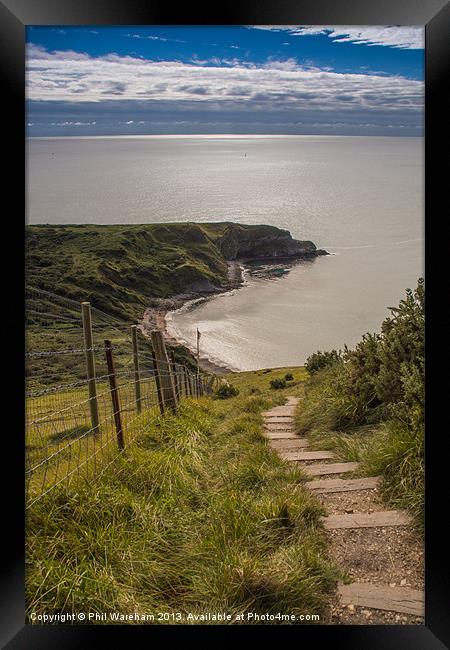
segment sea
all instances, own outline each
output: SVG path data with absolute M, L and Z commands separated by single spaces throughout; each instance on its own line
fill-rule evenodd
M 424 273 L 424 142 L 422 137 L 294 136 L 213 136 L 161 136 L 34 138 L 27 139 L 27 222 L 31 224 L 106 224 L 232 221 L 245 224 L 268 224 L 289 230 L 294 238 L 310 240 L 331 254 L 308 261 L 244 270 L 244 287 L 182 308 L 167 315 L 168 331 L 194 349 L 199 329 L 201 356 L 236 370 L 302 365 L 314 351 L 354 346 L 365 332 L 376 332 L 389 312 Z

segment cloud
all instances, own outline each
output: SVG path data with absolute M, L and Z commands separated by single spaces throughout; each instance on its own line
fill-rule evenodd
M 423 109 L 424 82 L 398 76 L 358 73 L 338 73 L 334 71 L 300 65 L 295 58 L 277 59 L 272 57 L 262 64 L 236 59 L 212 59 L 208 61 L 156 61 L 111 53 L 97 58 L 81 52 L 59 51 L 50 52 L 39 46 L 30 45 L 27 52 L 27 99 L 35 101 L 91 102 L 139 100 L 214 102 L 220 104 L 234 100 L 241 110 L 244 104 L 265 104 L 264 109 L 304 108 L 307 101 L 308 108 L 318 111 L 344 109 L 349 110 L 381 108 L 387 111 L 419 111 Z
M 53 126 L 63 127 L 70 126 L 92 126 L 96 125 L 96 121 L 89 122 L 75 121 L 65 121 L 63 122 L 51 122 L 50 125 Z M 31 127 L 32 124 L 27 125 Z
M 158 36 L 154 35 L 150 35 L 131 33 L 127 33 L 125 36 L 130 38 L 148 40 L 165 42 L 169 42 L 186 43 L 186 41 L 184 40 L 168 38 Z
M 285 31 L 294 36 L 328 35 L 334 42 L 339 43 L 348 42 L 358 44 L 364 44 L 370 46 L 384 46 L 403 49 L 424 49 L 424 27 L 378 26 L 264 26 L 249 26 L 250 28 L 277 31 Z

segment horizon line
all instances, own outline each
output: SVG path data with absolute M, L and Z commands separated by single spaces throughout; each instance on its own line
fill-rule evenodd
M 366 134 L 325 134 L 321 133 L 313 134 L 255 134 L 251 133 L 245 134 L 223 133 L 200 134 L 194 133 L 166 134 L 126 134 L 92 135 L 76 135 L 72 134 L 49 136 L 38 136 L 26 135 L 25 139 L 65 139 L 69 138 L 78 139 L 84 139 L 89 138 L 93 139 L 116 138 L 127 138 L 131 139 L 150 138 L 187 138 L 191 137 L 208 138 L 284 138 L 296 137 L 305 138 L 321 137 L 326 138 L 332 137 L 339 138 L 384 137 L 388 138 L 393 137 L 408 137 L 413 138 L 420 137 L 424 137 L 424 132 L 414 135 L 410 135 Z

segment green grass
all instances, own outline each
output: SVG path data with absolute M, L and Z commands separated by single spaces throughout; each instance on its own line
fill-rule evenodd
M 327 560 L 325 536 L 319 520 L 323 507 L 304 487 L 305 477 L 299 469 L 282 461 L 263 439 L 261 411 L 283 402 L 285 395 L 301 393 L 304 369 L 288 369 L 295 375 L 292 388 L 273 392 L 268 382 L 281 371 L 232 374 L 226 378 L 239 387 L 240 395 L 227 400 L 207 399 L 183 400 L 178 414 L 153 418 L 143 436 L 107 469 L 99 482 L 67 491 L 58 488 L 33 505 L 27 516 L 27 613 L 51 613 L 66 611 L 164 613 L 171 623 L 192 623 L 170 619 L 171 615 L 223 611 L 234 615 L 247 612 L 266 613 L 321 614 L 339 576 Z
M 184 223 L 180 224 L 116 225 L 101 226 L 97 225 L 44 225 L 27 227 L 27 283 L 75 300 L 89 300 L 93 306 L 121 319 L 134 321 L 141 317 L 151 298 L 163 298 L 188 289 L 189 284 L 199 280 L 207 280 L 220 286 L 226 284 L 227 268 L 225 260 L 209 235 L 212 227 L 206 232 L 198 224 Z M 219 223 L 217 236 L 221 235 Z
M 298 431 L 308 437 L 314 448 L 334 451 L 340 459 L 352 462 L 359 462 L 360 466 L 353 476 L 383 476 L 380 491 L 384 502 L 394 508 L 406 508 L 412 513 L 419 528 L 423 528 L 424 506 L 424 430 L 413 430 L 405 424 L 390 420 L 355 426 L 344 431 L 338 429 L 337 423 L 351 408 L 351 404 L 342 399 L 335 387 L 339 377 L 340 368 L 317 372 L 306 382 L 304 397 L 297 408 L 295 419 Z

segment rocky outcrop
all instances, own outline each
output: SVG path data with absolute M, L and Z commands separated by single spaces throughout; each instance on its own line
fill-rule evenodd
M 252 260 L 282 258 L 306 258 L 329 254 L 325 251 L 318 249 L 312 241 L 302 241 L 293 239 L 289 231 L 270 226 L 230 224 L 222 235 L 215 242 L 225 259 L 230 260 L 240 259 L 245 260 Z

